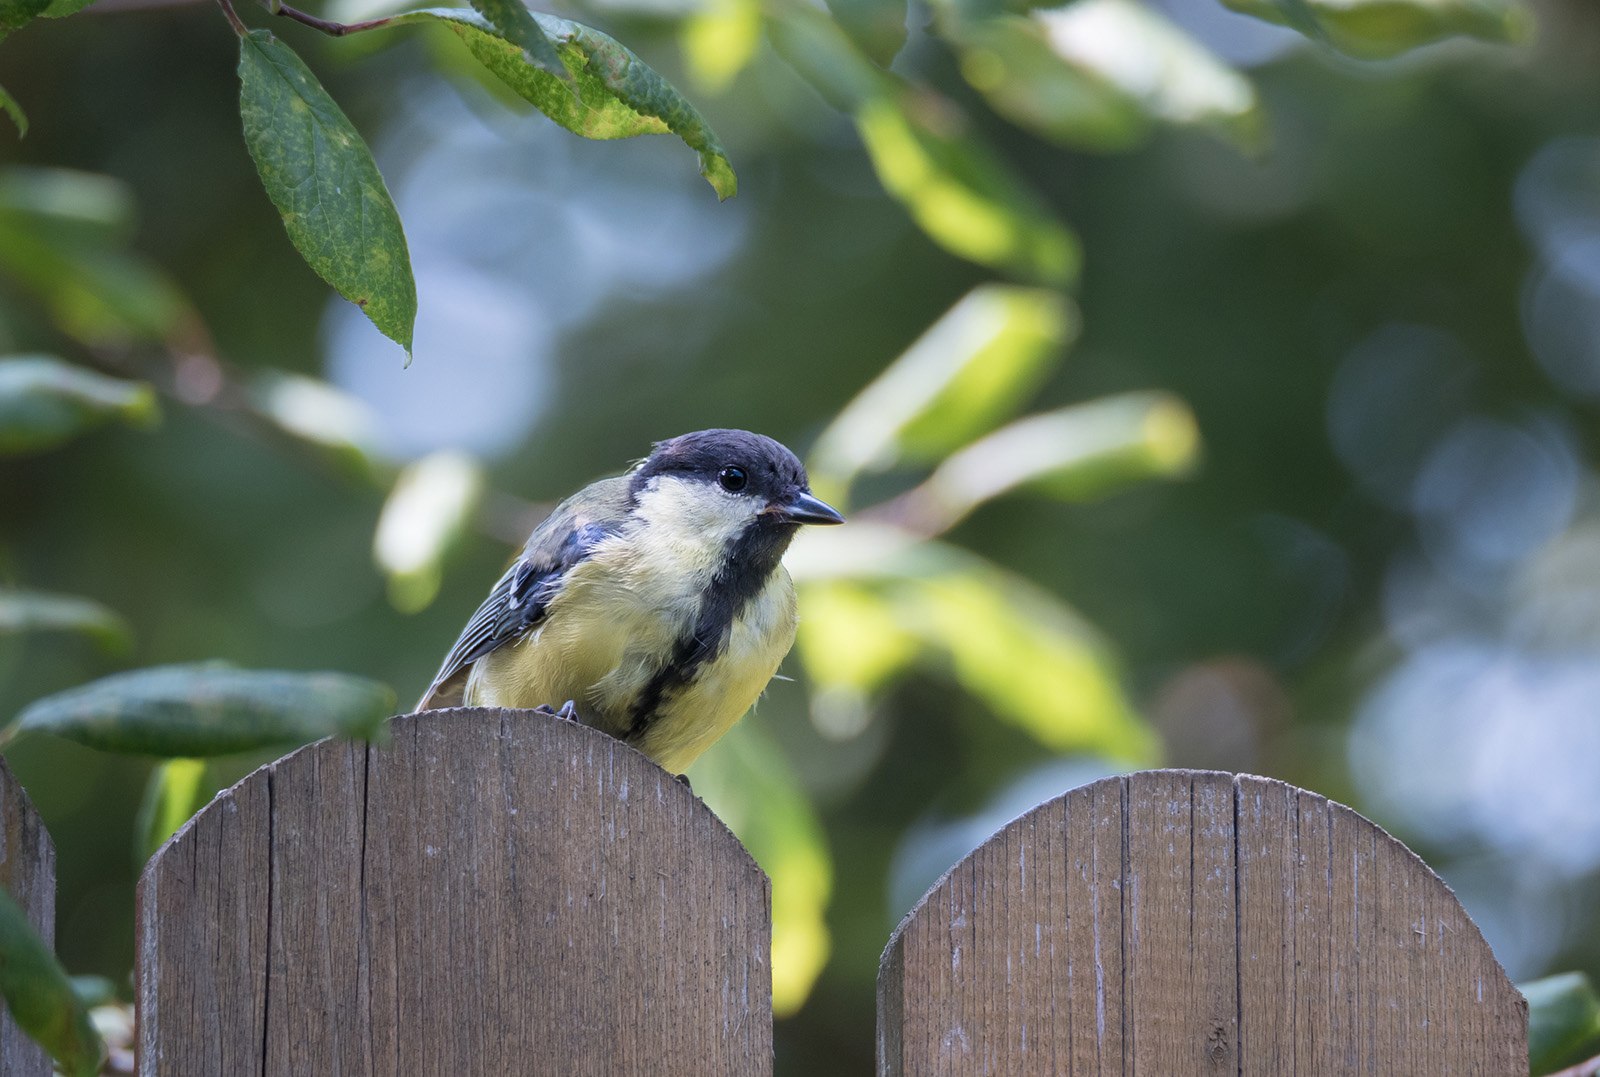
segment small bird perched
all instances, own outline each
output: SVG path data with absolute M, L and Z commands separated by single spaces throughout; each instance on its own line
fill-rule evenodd
M 803 465 L 787 448 L 770 438 L 740 430 L 712 428 L 663 441 L 627 475 L 594 482 L 560 504 L 531 534 L 525 547 L 466 626 L 417 708 L 475 705 L 546 709 L 565 699 L 562 713 L 636 746 L 669 772 L 680 773 L 744 714 L 761 694 L 794 642 L 797 621 L 795 591 L 780 560 L 801 524 L 842 524 L 843 516 L 811 493 Z

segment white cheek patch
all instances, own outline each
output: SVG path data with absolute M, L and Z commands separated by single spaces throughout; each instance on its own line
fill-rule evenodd
M 760 506 L 752 499 L 732 495 L 712 485 L 661 475 L 639 494 L 637 512 L 650 529 L 685 540 L 690 540 L 720 547 L 739 534 L 758 513 Z

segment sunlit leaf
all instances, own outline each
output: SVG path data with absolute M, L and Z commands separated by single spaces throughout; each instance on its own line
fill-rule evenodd
M 244 670 L 221 662 L 148 668 L 103 678 L 37 701 L 26 707 L 7 731 L 7 737 L 26 732 L 46 732 L 104 751 L 172 757 L 203 757 L 304 742 L 330 735 L 372 737 L 395 708 L 395 694 L 387 686 L 362 678 L 331 672 L 310 673 Z
M 86 636 L 108 652 L 126 652 L 132 644 L 131 631 L 122 617 L 98 603 L 83 597 L 4 589 L 0 589 L 0 636 L 42 633 L 68 633 Z
M 0 456 L 35 453 L 59 446 L 75 436 L 115 419 L 140 428 L 149 428 L 160 420 L 154 391 L 148 385 L 111 378 L 46 356 L 0 357 Z
M 89 1019 L 88 1012 L 49 946 L 37 935 L 26 915 L 7 891 L 0 887 L 0 995 L 17 1026 L 45 1048 L 56 1061 L 61 1072 L 72 1077 L 91 1077 L 98 1072 L 103 1047 Z
M 758 0 L 708 0 L 681 22 L 680 42 L 689 73 L 697 86 L 711 92 L 719 92 L 725 89 L 756 55 L 762 41 L 762 15 Z
M 1516 0 L 1222 0 L 1231 9 L 1292 28 L 1353 56 L 1371 59 L 1390 57 L 1420 46 L 1457 35 L 1497 42 L 1518 42 L 1528 39 L 1534 27 L 1530 11 Z
M 499 35 L 519 51 L 526 62 L 544 71 L 561 82 L 570 82 L 571 76 L 555 46 L 539 22 L 520 0 L 471 0 L 472 6 Z
M 907 23 L 908 5 L 907 0 L 827 0 L 827 6 L 836 21 L 867 56 L 879 65 L 887 67 L 905 44 L 908 33 Z
M 315 448 L 341 467 L 356 475 L 375 476 L 382 470 L 377 454 L 377 422 L 369 406 L 362 400 L 326 382 L 301 375 L 275 372 L 262 373 L 249 385 L 248 396 L 257 413 L 283 433 Z
M 1519 985 L 1519 989 L 1527 1000 L 1529 1009 L 1529 1048 L 1531 1072 L 1535 1077 L 1584 1061 L 1600 1054 L 1600 995 L 1584 973 L 1566 973 Z
M 136 822 L 136 859 L 141 865 L 202 807 L 206 791 L 204 781 L 206 761 L 194 758 L 176 758 L 163 761 L 151 771 Z
M 1180 474 L 1192 465 L 1198 445 L 1197 425 L 1186 404 L 1167 393 L 1133 393 L 1109 397 L 1022 419 L 976 442 L 943 461 L 915 495 L 927 500 L 916 508 L 936 519 L 935 529 L 945 530 L 983 502 L 1017 489 L 1027 489 L 1067 500 L 1082 500 L 1102 495 L 1134 482 Z
M 922 647 L 914 631 L 900 624 L 895 609 L 883 597 L 866 587 L 846 580 L 808 584 L 801 589 L 800 602 L 803 612 L 795 645 L 812 685 L 811 714 L 814 725 L 825 734 L 842 740 L 858 734 L 870 717 L 870 696 L 915 661 Z
M 460 452 L 438 451 L 408 466 L 397 479 L 381 512 L 374 538 L 374 559 L 388 577 L 391 602 L 403 612 L 418 612 L 430 604 L 439 592 L 442 559 L 469 526 L 486 484 L 482 468 L 474 459 Z
M 740 724 L 689 771 L 694 790 L 737 836 L 772 879 L 772 1009 L 780 1019 L 797 1011 L 803 1005 L 826 962 L 832 945 L 825 916 L 832 889 L 833 863 L 815 807 L 797 780 L 784 754 L 749 721 Z
M 312 269 L 344 297 L 359 306 L 376 327 L 410 353 L 417 302 L 409 255 L 399 216 L 371 154 L 357 131 L 298 56 L 266 31 L 254 29 L 240 38 L 241 115 L 246 142 L 268 195 L 281 214 L 290 239 Z
M 28 122 L 26 114 L 17 100 L 4 87 L 0 85 L 0 107 L 10 118 L 17 129 L 18 137 L 25 137 L 28 130 Z
M 46 227 L 49 238 L 54 242 L 119 247 L 132 237 L 136 225 L 134 196 L 124 183 L 102 174 L 59 168 L 13 166 L 0 170 L 0 229 L 14 228 L 23 222 Z
M 903 460 L 935 460 L 1004 422 L 1036 390 L 1076 330 L 1076 317 L 1065 299 L 1057 292 L 987 284 L 966 295 L 845 407 L 819 438 L 809 468 L 824 497 L 842 496 L 843 489 L 858 472 L 890 468 Z
M 871 98 L 856 111 L 856 123 L 878 176 L 887 191 L 901 201 L 928 236 L 959 257 L 1032 281 L 1063 285 L 1075 277 L 1080 259 L 1076 240 L 1048 207 L 998 158 L 981 143 L 966 118 L 951 102 L 921 90 Z
M 473 55 L 517 94 L 571 132 L 593 139 L 611 139 L 671 131 L 698 154 L 701 172 L 722 200 L 736 194 L 737 180 L 723 148 L 706 121 L 682 94 L 629 50 L 605 34 L 581 24 L 543 14 L 534 15 L 573 81 L 570 87 L 540 67 L 528 64 L 520 50 L 484 19 L 464 10 L 443 8 L 406 13 L 391 20 L 394 25 L 431 21 L 443 22 L 459 35 Z
M 1251 81 L 1195 42 L 1150 6 L 1130 0 L 1081 0 L 1056 7 L 975 19 L 963 17 L 955 0 L 942 0 L 940 26 L 961 48 L 961 71 L 1001 114 L 1044 136 L 1071 145 L 1118 149 L 1141 139 L 1154 123 L 1206 126 L 1249 148 L 1257 147 L 1261 134 L 1260 110 Z

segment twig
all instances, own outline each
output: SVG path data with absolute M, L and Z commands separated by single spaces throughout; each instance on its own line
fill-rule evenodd
M 236 12 L 230 0 L 216 0 L 237 35 L 243 37 L 248 33 L 248 29 Z
M 279 4 L 275 13 L 334 37 L 339 37 L 387 26 L 393 21 L 393 17 L 384 17 L 355 23 L 345 24 L 319 18 L 286 4 Z

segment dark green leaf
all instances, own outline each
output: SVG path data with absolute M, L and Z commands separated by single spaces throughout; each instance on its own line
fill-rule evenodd
M 572 77 L 553 43 L 532 13 L 518 0 L 471 0 L 472 6 L 499 32 L 499 36 L 519 49 L 528 62 L 564 82 L 570 82 Z
M 96 0 L 52 0 L 42 14 L 45 18 L 62 18 L 76 13 L 90 6 Z
M 299 57 L 265 30 L 253 30 L 241 38 L 241 110 L 245 139 L 267 192 L 282 216 L 290 239 L 310 266 L 343 296 L 362 308 L 379 330 L 410 352 L 416 311 L 416 291 L 401 221 L 371 154 L 359 134 Z
M 0 87 L 0 107 L 11 119 L 18 131 L 19 137 L 25 137 L 28 130 L 28 121 L 25 113 L 21 106 L 16 100 L 4 87 Z
M 20 906 L 0 887 L 0 989 L 11 1017 L 22 1030 L 47 1050 L 68 1077 L 90 1077 L 98 1072 L 103 1047 L 84 1006 L 51 949 L 36 933 Z
M 114 379 L 44 356 L 26 356 L 0 359 L 0 456 L 34 453 L 58 446 L 74 436 L 115 418 L 146 429 L 160 420 L 154 392 L 148 385 Z
M 51 242 L 87 246 L 124 246 L 136 229 L 134 197 L 126 185 L 110 176 L 62 168 L 14 166 L 0 170 L 0 230 L 31 226 L 47 236 Z
M 74 596 L 0 589 L 0 636 L 52 632 L 74 633 L 88 636 L 106 651 L 125 652 L 131 645 L 131 632 L 126 622 L 116 613 L 89 599 Z
M 206 788 L 204 781 L 206 765 L 205 760 L 190 758 L 175 758 L 164 761 L 152 770 L 136 822 L 136 862 L 141 865 L 186 822 L 201 808 Z
M 575 82 L 576 94 L 544 70 L 526 62 L 520 50 L 483 18 L 462 9 L 428 9 L 395 17 L 394 24 L 441 20 L 453 30 L 482 64 L 524 99 L 571 132 L 593 139 L 615 139 L 670 131 L 698 153 L 701 172 L 722 200 L 736 193 L 737 181 L 724 149 L 705 120 L 680 92 L 613 38 L 580 24 L 542 14 L 535 16 Z
M 768 34 L 776 51 L 833 107 L 845 112 L 855 112 L 868 102 L 894 92 L 895 80 L 874 66 L 844 33 L 836 22 L 812 7 L 797 4 L 785 6 L 768 18 Z
M 1231 9 L 1292 28 L 1353 56 L 1370 59 L 1391 57 L 1420 46 L 1457 35 L 1499 42 L 1523 41 L 1532 33 L 1532 15 L 1517 0 L 1222 0 Z
M 907 37 L 908 0 L 827 0 L 827 5 L 835 20 L 868 57 L 880 65 L 887 67 L 905 44 Z
M 50 4 L 50 0 L 0 0 L 0 39 L 4 39 L 8 34 L 24 26 L 43 13 Z
M 1531 1072 L 1535 1077 L 1581 1062 L 1600 1054 L 1600 995 L 1584 973 L 1566 973 L 1518 985 L 1529 1004 L 1529 1048 Z
M 34 730 L 60 736 L 99 750 L 170 757 L 206 757 L 303 742 L 331 735 L 372 737 L 395 708 L 394 692 L 380 683 L 343 674 L 243 670 L 220 662 L 151 668 L 115 675 L 36 701 L 24 709 L 8 731 L 8 735 Z

